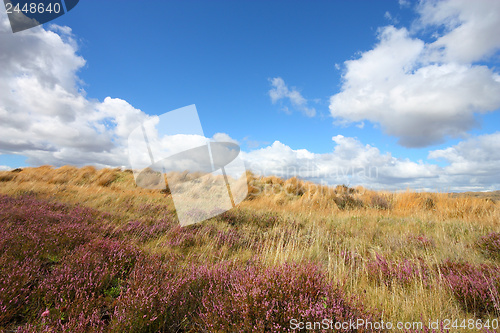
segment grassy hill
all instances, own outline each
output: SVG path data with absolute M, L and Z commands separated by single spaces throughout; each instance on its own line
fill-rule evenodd
M 376 192 L 361 187 L 351 188 L 341 185 L 332 188 L 294 179 L 285 180 L 275 177 L 257 177 L 249 173 L 249 196 L 238 207 L 204 222 L 182 228 L 178 225 L 169 191 L 137 189 L 130 170 L 42 166 L 44 167 L 0 172 L 0 327 L 6 331 L 129 332 L 253 332 L 286 331 L 292 328 L 290 320 L 315 322 L 326 318 L 341 322 L 358 319 L 393 323 L 453 319 L 472 319 L 490 323 L 500 316 L 500 210 L 497 193 L 462 194 L 399 192 Z M 363 325 L 358 331 L 373 331 Z

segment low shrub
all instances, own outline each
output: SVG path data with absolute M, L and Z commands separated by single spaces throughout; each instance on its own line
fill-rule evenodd
M 347 210 L 359 208 L 363 207 L 364 205 L 362 201 L 356 198 L 349 194 L 342 194 L 342 195 L 335 197 L 334 196 L 334 201 L 340 210 Z
M 482 237 L 478 240 L 476 244 L 479 249 L 483 253 L 487 256 L 496 259 L 500 259 L 500 233 L 491 233 L 487 235 Z
M 444 278 L 458 302 L 461 304 L 464 310 L 479 316 L 490 314 L 500 315 L 500 270 L 498 266 L 486 265 L 474 265 L 467 263 L 462 263 L 447 261 L 439 267 Z
M 377 195 L 372 196 L 370 200 L 371 206 L 377 209 L 379 209 L 386 210 L 391 208 L 391 206 L 389 200 L 385 197 L 381 195 L 375 194 Z
M 408 285 L 417 281 L 422 283 L 426 286 L 429 286 L 430 269 L 429 268 L 422 259 L 412 260 L 405 259 L 405 260 L 397 262 L 391 261 L 380 255 L 377 253 L 375 258 L 366 264 L 366 268 L 370 279 L 391 286 L 395 283 L 402 285 Z
M 136 264 L 128 279 L 123 287 L 123 291 L 117 299 L 109 329 L 112 332 L 129 332 L 133 333 L 148 332 L 175 332 L 182 331 L 192 323 L 192 319 L 196 314 L 196 300 L 189 292 L 190 282 L 197 277 L 181 270 L 174 257 L 163 261 L 158 256 L 141 257 Z
M 45 319 L 47 324 L 61 331 L 78 331 L 80 326 L 95 330 L 103 329 L 110 320 L 113 313 L 112 302 L 121 294 L 123 285 L 134 266 L 139 254 L 138 250 L 121 242 L 107 239 L 93 241 L 80 247 L 62 260 L 60 265 L 55 266 L 50 273 L 40 284 L 38 290 L 39 298 L 43 300 L 44 306 L 49 312 Z
M 105 231 L 98 223 L 98 214 L 89 209 L 78 207 L 73 208 L 60 204 L 39 200 L 30 194 L 16 198 L 5 196 L 0 197 L 0 328 L 11 324 L 38 319 L 41 313 L 46 311 L 48 299 L 47 293 L 42 291 L 44 285 L 60 274 L 62 269 L 72 262 L 73 255 L 77 255 L 81 247 L 100 237 Z M 76 268 L 65 275 L 66 280 L 60 283 L 69 289 L 74 278 L 78 278 L 78 274 L 84 272 Z M 96 272 L 87 271 L 88 275 Z
M 252 266 L 242 269 L 231 269 L 227 266 L 220 266 L 213 268 L 202 268 L 202 274 L 207 282 L 206 289 L 201 298 L 200 321 L 210 331 L 253 332 L 280 332 L 290 330 L 290 319 L 306 322 L 319 322 L 324 318 L 342 322 L 351 320 L 355 321 L 359 318 L 367 319 L 369 317 L 359 304 L 355 305 L 345 296 L 341 290 L 327 282 L 326 277 L 317 266 L 311 264 L 301 265 L 296 264 L 290 265 L 286 264 L 277 267 L 263 268 Z

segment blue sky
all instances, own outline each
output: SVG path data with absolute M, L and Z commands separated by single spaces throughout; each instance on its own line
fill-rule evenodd
M 375 29 L 388 23 L 383 14 L 390 9 L 399 15 L 413 16 L 412 10 L 400 9 L 397 1 L 388 1 L 384 4 L 371 1 L 360 2 L 332 1 L 152 1 L 146 2 L 144 15 L 137 15 L 137 4 L 127 1 L 123 3 L 86 1 L 79 4 L 78 11 L 62 18 L 56 23 L 70 26 L 81 42 L 80 53 L 88 62 L 80 74 L 89 97 L 103 99 L 107 96 L 124 98 L 135 107 L 151 114 L 159 114 L 190 104 L 196 104 L 207 136 L 222 131 L 241 141 L 246 136 L 255 141 L 273 142 L 278 139 L 295 149 L 307 148 L 319 153 L 332 151 L 331 134 L 355 134 L 377 143 L 389 143 L 355 128 L 335 128 L 329 115 L 328 99 L 340 87 L 340 71 L 334 67 L 355 56 L 356 52 L 368 49 L 376 42 Z M 305 120 L 300 114 L 288 115 L 280 110 L 279 105 L 271 105 L 268 93 L 270 86 L 268 78 L 281 77 L 291 86 L 296 86 L 307 99 L 319 99 L 318 103 L 310 102 L 318 111 L 318 118 Z
M 7 17 L 1 12 L 3 42 L 12 52 L 2 47 L 4 65 L 10 68 L 0 79 L 4 86 L 3 114 L 6 131 L 0 142 L 0 165 L 4 169 L 45 164 L 64 165 L 128 166 L 119 138 L 144 117 L 157 115 L 195 103 L 206 137 L 222 133 L 240 143 L 249 168 L 263 174 L 291 175 L 283 170 L 309 165 L 319 172 L 317 177 L 299 176 L 329 183 L 361 184 L 373 188 L 402 189 L 409 187 L 417 189 L 488 190 L 499 189 L 500 153 L 490 153 L 490 145 L 499 145 L 500 103 L 499 53 L 500 17 L 488 17 L 499 6 L 491 1 L 479 1 L 474 7 L 465 1 L 209 1 L 81 1 L 72 11 L 43 26 L 14 34 L 7 29 Z M 339 168 L 366 168 L 377 167 L 380 174 L 376 178 L 357 176 L 352 171 L 348 178 L 337 176 Z M 33 97 L 55 107 L 52 111 L 42 110 Z M 18 119 L 32 119 L 31 127 L 12 120 L 14 113 Z M 109 131 L 90 132 L 108 124 Z

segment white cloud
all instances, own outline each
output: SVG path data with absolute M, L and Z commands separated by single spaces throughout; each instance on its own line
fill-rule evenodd
M 0 138 L 0 152 L 17 153 L 27 156 L 29 164 L 73 164 L 80 165 L 94 160 L 96 164 L 109 165 L 119 165 L 117 157 L 123 154 L 122 150 L 118 149 L 113 141 L 123 124 L 119 120 L 115 130 L 109 132 L 103 128 L 103 122 L 110 114 L 102 111 L 110 109 L 110 99 L 102 103 L 87 100 L 79 90 L 77 73 L 85 64 L 85 60 L 77 54 L 76 44 L 72 38 L 70 28 L 54 27 L 60 34 L 37 27 L 14 34 L 10 30 L 6 14 L 0 13 L 0 42 L 2 49 L 0 80 L 0 130 L 3 134 Z M 129 114 L 131 109 L 124 109 L 122 114 Z
M 482 60 L 492 55 L 500 49 L 500 2 L 493 0 L 472 1 L 466 0 L 447 0 L 445 1 L 423 1 L 418 8 L 420 16 L 420 24 L 424 26 L 431 26 L 444 27 L 447 32 L 430 45 L 430 49 L 442 50 L 445 61 L 467 63 Z
M 320 183 L 332 184 L 340 184 L 363 185 L 375 188 L 397 189 L 412 185 L 421 188 L 432 184 L 431 178 L 437 178 L 437 166 L 433 165 L 418 163 L 393 157 L 390 153 L 383 154 L 375 147 L 368 145 L 363 145 L 358 139 L 337 135 L 331 139 L 336 145 L 331 153 L 315 154 L 303 149 L 295 150 L 277 140 L 270 146 L 243 154 L 243 158 L 247 163 L 248 168 L 260 174 L 267 175 L 276 175 L 286 177 L 296 176 Z
M 362 185 L 373 189 L 402 190 L 409 188 L 418 190 L 445 191 L 481 190 L 497 190 L 500 186 L 500 133 L 490 134 L 464 141 L 455 146 L 442 150 L 431 151 L 428 158 L 435 159 L 444 159 L 450 163 L 447 167 L 441 167 L 435 164 L 413 161 L 395 157 L 390 153 L 383 153 L 377 148 L 370 145 L 363 145 L 358 139 L 339 135 L 332 137 L 335 147 L 331 153 L 315 154 L 303 149 L 295 150 L 278 141 L 267 147 L 242 154 L 247 164 L 248 169 L 263 175 L 276 175 L 284 177 L 296 176 L 319 183 L 332 185 L 339 184 Z
M 269 95 L 273 104 L 279 101 L 284 99 L 288 99 L 293 107 L 300 111 L 304 114 L 309 117 L 314 117 L 316 114 L 316 109 L 308 107 L 308 103 L 306 99 L 302 96 L 300 92 L 293 88 L 290 90 L 287 86 L 284 81 L 281 77 L 277 77 L 270 80 L 272 87 L 269 91 Z M 286 113 L 290 112 L 288 107 L 284 106 L 283 109 Z
M 87 99 L 79 88 L 80 80 L 76 73 L 85 65 L 85 60 L 77 54 L 77 45 L 72 36 L 70 28 L 51 25 L 52 31 L 45 30 L 41 26 L 13 34 L 10 29 L 6 15 L 0 12 L 0 45 L 2 45 L 2 56 L 0 60 L 0 130 L 0 153 L 15 153 L 28 157 L 27 163 L 31 165 L 49 164 L 59 166 L 66 164 L 78 165 L 93 164 L 97 166 L 129 166 L 128 149 L 128 137 L 132 130 L 148 119 L 154 118 L 135 108 L 126 101 L 118 98 L 106 97 L 102 102 Z M 194 136 L 165 138 L 156 149 L 167 151 L 177 150 L 187 145 L 191 149 L 196 142 L 206 142 L 206 138 Z M 222 133 L 216 133 L 214 140 L 235 142 L 230 137 Z M 145 150 L 145 159 L 149 158 Z
M 8 166 L 2 165 L 0 165 L 0 171 L 8 171 L 12 170 L 12 168 Z
M 409 7 L 411 4 L 410 0 L 399 0 L 398 2 L 401 7 Z
M 215 133 L 212 138 L 214 141 L 221 142 L 229 142 L 234 143 L 239 145 L 239 142 L 231 137 L 225 133 Z
M 500 182 L 500 131 L 493 134 L 484 135 L 461 142 L 454 146 L 444 149 L 431 151 L 428 157 L 431 159 L 442 159 L 450 164 L 443 169 L 447 175 L 456 179 L 463 183 L 474 183 L 488 185 L 492 186 L 496 184 L 497 190 Z
M 432 44 L 411 36 L 406 28 L 397 28 L 390 26 L 379 29 L 378 35 L 379 41 L 374 48 L 361 54 L 360 58 L 346 61 L 341 92 L 330 98 L 330 112 L 337 122 L 357 122 L 365 120 L 380 124 L 386 133 L 399 139 L 400 144 L 407 147 L 422 147 L 442 142 L 449 137 L 464 137 L 469 130 L 479 125 L 475 121 L 475 115 L 496 110 L 500 107 L 500 75 L 484 65 L 473 64 L 469 62 L 484 59 L 500 46 L 500 10 L 496 9 L 500 2 L 486 1 L 469 2 L 465 1 L 447 2 L 424 1 L 419 8 L 421 26 L 445 25 L 448 30 Z M 484 15 L 486 23 L 480 25 Z M 470 9 L 477 5 L 480 9 Z M 467 43 L 466 49 L 461 47 Z
M 398 24 L 399 22 L 399 20 L 395 17 L 393 17 L 389 11 L 386 11 L 384 15 L 384 18 L 388 20 L 390 22 L 394 24 Z

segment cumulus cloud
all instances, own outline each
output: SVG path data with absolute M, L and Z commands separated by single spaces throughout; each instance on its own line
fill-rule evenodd
M 0 60 L 0 130 L 0 153 L 15 153 L 28 157 L 27 163 L 31 165 L 49 164 L 59 166 L 66 164 L 80 165 L 91 164 L 98 166 L 129 166 L 128 147 L 128 137 L 132 130 L 145 121 L 155 118 L 134 107 L 123 99 L 107 97 L 102 101 L 88 100 L 79 86 L 78 72 L 85 64 L 85 60 L 77 54 L 77 44 L 74 40 L 70 28 L 51 25 L 48 31 L 40 26 L 14 34 L 10 30 L 7 18 L 4 13 L 0 13 L 0 45 L 2 45 L 2 56 Z M 185 138 L 176 138 L 163 139 L 161 149 L 167 150 L 193 142 Z M 214 136 L 214 140 L 233 141 L 226 134 L 219 133 Z M 206 142 L 206 138 L 194 140 Z
M 458 0 L 448 1 L 423 1 L 418 8 L 420 16 L 419 23 L 424 27 L 444 27 L 446 32 L 435 41 L 429 45 L 430 49 L 434 49 L 443 57 L 445 61 L 467 63 L 473 62 L 486 59 L 500 49 L 500 2 L 489 0 L 478 1 Z
M 489 187 L 498 189 L 500 181 L 500 131 L 492 134 L 483 135 L 461 142 L 454 146 L 444 149 L 431 151 L 427 158 L 447 161 L 448 165 L 443 169 L 447 176 L 454 179 L 457 183 L 483 185 Z
M 82 165 L 93 161 L 98 165 L 123 165 L 124 150 L 119 147 L 127 120 L 134 121 L 147 116 L 124 101 L 108 98 L 102 103 L 86 99 L 78 86 L 79 80 L 77 73 L 85 64 L 85 60 L 77 54 L 77 48 L 69 28 L 53 26 L 54 31 L 48 30 L 38 27 L 15 34 L 11 32 L 6 16 L 3 12 L 0 16 L 0 43 L 3 47 L 0 62 L 0 125 L 0 151 L 4 153 L 18 153 L 28 157 L 27 162 L 34 165 L 47 164 L 59 165 L 70 164 Z M 116 105 L 121 103 L 120 110 L 116 110 Z M 106 128 L 105 124 L 109 124 L 110 130 Z
M 308 107 L 308 103 L 306 99 L 295 88 L 289 89 L 281 77 L 271 78 L 270 80 L 272 88 L 269 91 L 269 95 L 273 104 L 285 99 L 288 99 L 293 107 L 301 112 L 305 115 L 309 117 L 313 117 L 316 115 L 316 111 L 314 108 Z M 290 113 L 289 108 L 286 106 L 282 107 L 286 113 Z
M 486 0 L 472 3 L 467 1 L 423 1 L 419 8 L 420 17 L 419 22 L 421 28 L 444 26 L 445 31 L 433 43 L 427 43 L 420 39 L 412 36 L 407 29 L 387 26 L 378 30 L 378 42 L 373 49 L 362 53 L 358 59 L 346 61 L 341 91 L 330 98 L 330 112 L 337 122 L 359 122 L 365 120 L 380 124 L 384 132 L 398 138 L 400 144 L 406 147 L 423 147 L 442 142 L 449 137 L 464 137 L 469 130 L 478 126 L 475 115 L 497 110 L 500 106 L 500 75 L 487 66 L 474 63 L 474 61 L 483 60 L 492 55 L 500 46 L 500 3 Z
M 212 140 L 218 142 L 229 142 L 240 145 L 238 144 L 240 143 L 236 140 L 230 137 L 228 134 L 224 133 L 217 133 L 213 135 Z
M 291 177 L 295 176 L 318 183 L 333 185 L 338 184 L 361 185 L 374 189 L 401 190 L 408 188 L 433 191 L 496 190 L 500 185 L 500 132 L 470 139 L 443 150 L 436 150 L 429 153 L 429 159 L 443 159 L 449 164 L 443 167 L 430 163 L 421 161 L 415 162 L 408 159 L 398 158 L 387 152 L 383 153 L 377 148 L 361 142 L 355 138 L 338 135 L 332 138 L 334 147 L 331 153 L 316 154 L 304 149 L 294 149 L 278 141 L 267 147 L 242 154 L 249 169 L 261 175 L 277 175 L 283 177 Z
M 381 153 L 379 149 L 370 145 L 363 145 L 358 139 L 338 135 L 331 138 L 335 146 L 331 153 L 319 154 L 312 153 L 304 149 L 295 150 L 277 140 L 270 146 L 247 153 L 243 153 L 243 157 L 247 163 L 249 169 L 263 175 L 276 175 L 284 177 L 290 177 L 295 176 L 312 181 L 331 185 L 338 184 L 364 185 L 372 188 L 397 189 L 404 188 L 409 186 L 423 188 L 430 187 L 438 176 L 439 166 L 413 162 L 407 159 L 399 159 L 388 153 Z

